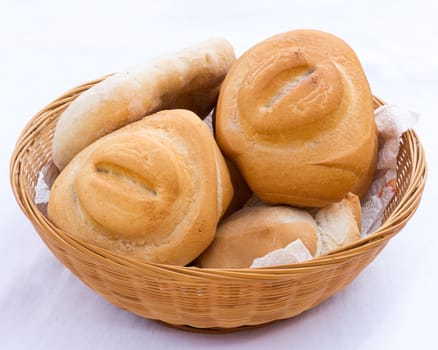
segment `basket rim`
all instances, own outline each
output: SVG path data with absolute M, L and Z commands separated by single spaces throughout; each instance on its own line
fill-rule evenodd
M 408 148 L 412 153 L 412 174 L 404 196 L 382 226 L 372 233 L 348 245 L 333 251 L 326 255 L 302 262 L 289 265 L 259 268 L 255 269 L 249 268 L 230 269 L 218 268 L 201 268 L 190 266 L 182 266 L 153 263 L 119 254 L 96 246 L 72 236 L 56 227 L 41 213 L 27 193 L 20 186 L 21 164 L 21 158 L 32 142 L 32 136 L 45 126 L 44 122 L 48 112 L 63 108 L 66 102 L 70 102 L 82 92 L 107 77 L 106 76 L 87 82 L 68 91 L 42 109 L 32 118 L 28 121 L 19 136 L 11 156 L 9 170 L 10 182 L 15 198 L 21 209 L 34 226 L 37 226 L 56 239 L 61 241 L 73 248 L 92 255 L 98 259 L 103 259 L 127 268 L 153 270 L 166 273 L 190 275 L 193 277 L 227 279 L 233 278 L 258 279 L 272 279 L 291 274 L 310 273 L 335 263 L 348 260 L 365 250 L 380 246 L 383 241 L 387 241 L 399 232 L 415 212 L 418 206 L 424 189 L 427 176 L 427 166 L 423 147 L 415 131 L 411 129 L 405 132 L 403 136 L 408 143 Z M 375 105 L 380 106 L 386 104 L 383 100 L 373 95 L 373 101 Z

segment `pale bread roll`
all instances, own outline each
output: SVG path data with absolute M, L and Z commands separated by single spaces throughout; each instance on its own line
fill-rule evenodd
M 341 201 L 320 209 L 315 215 L 315 219 L 320 229 L 320 244 L 318 252 L 318 255 L 324 255 L 336 249 L 343 247 L 360 239 L 361 217 L 361 208 L 359 198 L 350 193 Z
M 217 223 L 227 208 L 233 194 L 233 189 L 225 162 L 207 126 L 194 113 L 184 110 L 166 110 L 155 114 L 126 126 L 97 140 L 79 153 L 58 176 L 51 190 L 48 211 L 49 217 L 54 224 L 66 232 L 83 240 L 118 253 L 158 263 L 184 265 L 196 258 L 213 240 Z
M 273 265 L 284 264 L 292 264 L 298 262 L 297 255 L 280 251 L 276 254 L 271 254 L 279 249 L 287 247 L 291 243 L 297 240 L 301 241 L 313 257 L 324 255 L 335 249 L 339 248 L 360 239 L 360 227 L 361 211 L 359 197 L 350 193 L 342 200 L 317 211 L 314 218 L 306 210 L 283 206 L 270 206 L 257 201 L 254 206 L 247 206 L 219 223 L 214 241 L 197 260 L 198 266 L 206 268 L 241 268 L 267 266 L 267 262 L 272 261 Z
M 77 97 L 62 114 L 57 124 L 54 136 L 52 151 L 55 165 L 61 170 L 82 149 L 100 137 L 125 125 L 160 110 L 179 108 L 192 110 L 201 117 L 206 116 L 215 105 L 220 86 L 231 65 L 235 59 L 233 48 L 226 40 L 218 39 L 213 39 L 175 53 L 167 55 L 117 73 L 97 84 Z
M 377 156 L 377 129 L 374 121 L 371 90 L 359 61 L 352 49 L 343 41 L 330 34 L 312 30 L 297 30 L 274 36 L 251 48 L 234 63 L 222 85 L 215 116 L 215 128 L 217 141 L 224 154 L 236 163 L 252 191 L 265 202 L 272 204 L 285 204 L 302 207 L 322 207 L 341 200 L 349 191 L 361 196 L 365 194 L 373 178 Z
M 255 258 L 261 257 L 274 250 L 284 247 L 299 238 L 312 255 L 317 254 L 319 238 L 317 225 L 310 214 L 303 210 L 284 206 L 260 206 L 245 207 L 222 221 L 218 226 L 214 240 L 208 248 L 197 260 L 198 266 L 206 268 L 246 268 L 250 266 Z

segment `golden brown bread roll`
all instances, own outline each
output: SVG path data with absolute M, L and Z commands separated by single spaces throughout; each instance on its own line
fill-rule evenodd
M 304 245 L 313 257 L 324 255 L 335 249 L 339 248 L 360 239 L 360 231 L 361 211 L 359 199 L 356 195 L 349 193 L 345 199 L 318 210 L 314 218 L 306 210 L 283 206 L 271 206 L 258 202 L 253 206 L 247 206 L 219 223 L 215 238 L 211 244 L 197 260 L 198 266 L 206 268 L 246 268 L 251 266 L 255 259 L 261 258 L 274 251 L 287 246 L 297 240 L 301 240 Z M 288 263 L 298 262 L 293 257 Z M 257 264 L 253 266 L 266 266 L 264 260 L 263 264 Z M 283 263 L 287 263 L 282 256 Z
M 212 241 L 218 220 L 226 210 L 233 194 L 233 190 L 225 162 L 207 126 L 193 112 L 182 110 L 162 111 L 124 127 L 101 138 L 81 151 L 58 176 L 51 190 L 48 208 L 49 219 L 61 229 L 86 241 L 116 252 L 159 263 L 185 265 L 198 256 Z
M 373 116 L 372 97 L 368 83 L 359 61 L 352 49 L 343 41 L 329 34 L 311 30 L 297 30 L 274 36 L 251 48 L 234 63 L 222 85 L 217 107 L 215 123 L 217 141 L 222 151 L 237 164 L 249 186 L 261 199 L 270 204 L 286 204 L 303 207 L 322 207 L 341 200 L 349 191 L 362 196 L 369 186 L 374 173 L 377 154 L 377 132 Z
M 215 105 L 221 84 L 235 58 L 233 48 L 226 40 L 215 39 L 207 41 L 173 54 L 133 67 L 115 74 L 104 80 L 83 93 L 71 103 L 61 116 L 56 127 L 52 149 L 54 164 L 61 170 L 82 149 L 100 137 L 127 124 L 159 110 L 180 108 L 192 110 L 201 117 L 206 116 Z

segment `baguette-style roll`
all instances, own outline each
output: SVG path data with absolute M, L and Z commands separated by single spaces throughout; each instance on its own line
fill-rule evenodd
M 206 268 L 241 268 L 266 266 L 269 261 L 275 264 L 290 264 L 298 262 L 307 251 L 313 257 L 327 254 L 331 251 L 360 239 L 360 202 L 356 195 L 349 193 L 346 198 L 317 211 L 314 218 L 306 210 L 283 206 L 270 206 L 259 202 L 254 206 L 247 206 L 219 223 L 214 241 L 208 248 L 197 260 L 198 266 Z M 296 243 L 293 247 L 295 251 L 291 254 L 289 245 L 298 240 L 306 249 L 297 251 Z
M 235 162 L 253 192 L 264 201 L 271 204 L 285 204 L 301 207 L 323 207 L 341 200 L 349 191 L 360 196 L 365 194 L 374 175 L 377 156 L 377 132 L 373 114 L 372 98 L 369 85 L 358 59 L 353 51 L 345 42 L 330 34 L 312 30 L 297 30 L 274 36 L 251 48 L 234 63 L 222 85 L 215 116 L 215 128 L 217 141 L 224 154 Z
M 217 223 L 226 210 L 234 193 L 226 164 L 207 126 L 194 113 L 184 110 L 166 110 L 155 114 L 126 126 L 97 140 L 79 153 L 58 176 L 51 190 L 47 213 L 51 221 L 61 229 L 83 240 L 115 252 L 158 263 L 184 265 L 196 258 L 213 240 Z
M 201 117 L 205 117 L 215 105 L 221 84 L 231 65 L 235 60 L 233 48 L 226 40 L 218 39 L 213 39 L 183 50 L 125 70 L 111 76 L 87 90 L 74 100 L 62 114 L 56 126 L 52 150 L 54 163 L 61 171 L 75 155 L 85 147 L 102 136 L 127 124 L 160 110 L 181 108 L 191 110 Z

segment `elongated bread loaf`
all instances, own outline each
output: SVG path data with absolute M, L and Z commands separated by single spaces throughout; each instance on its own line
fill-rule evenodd
M 180 108 L 192 110 L 201 117 L 206 116 L 215 105 L 221 84 L 235 58 L 233 48 L 226 40 L 214 39 L 183 50 L 128 69 L 115 74 L 97 84 L 77 97 L 62 114 L 56 126 L 52 150 L 54 163 L 61 171 L 79 151 L 100 137 L 125 125 L 160 110 Z
M 233 194 L 233 190 L 226 164 L 207 126 L 194 113 L 184 110 L 166 110 L 155 114 L 126 126 L 99 139 L 81 151 L 58 176 L 51 190 L 48 211 L 50 220 L 61 229 L 83 240 L 118 253 L 158 263 L 184 265 L 196 258 L 209 244 L 213 239 L 218 221 L 225 212 Z

